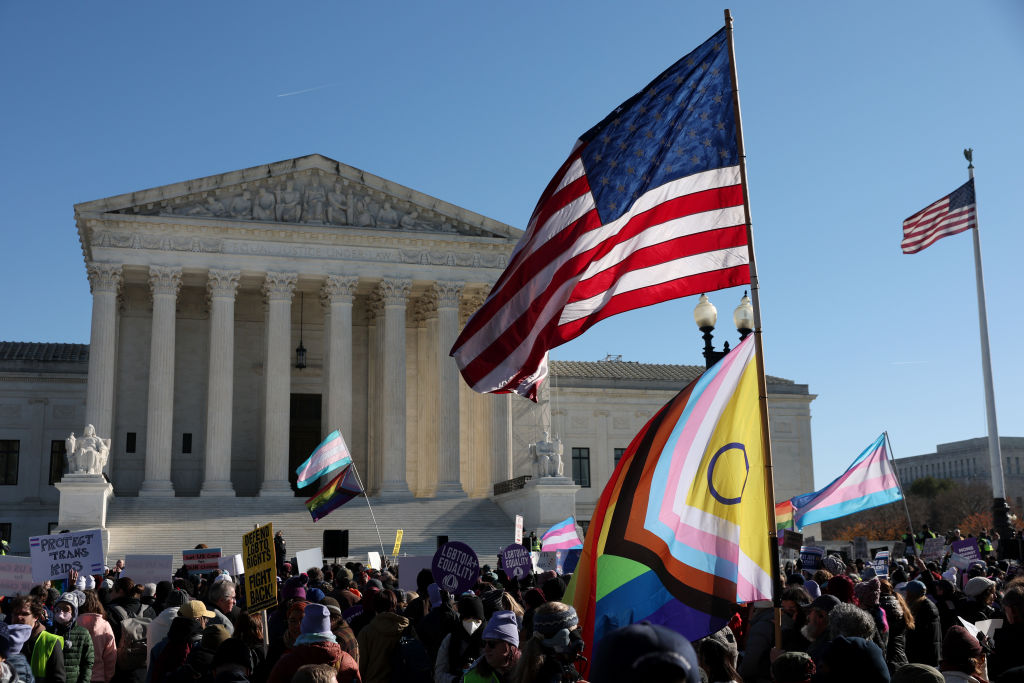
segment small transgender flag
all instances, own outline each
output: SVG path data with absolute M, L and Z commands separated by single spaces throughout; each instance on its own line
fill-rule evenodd
M 552 526 L 541 538 L 542 544 L 542 551 L 554 551 L 561 550 L 578 549 L 583 547 L 582 541 L 580 540 L 576 531 L 576 523 L 574 517 L 570 516 L 569 518 Z
M 323 475 L 351 463 L 352 459 L 348 448 L 339 430 L 335 430 L 318 446 L 307 460 L 295 470 L 298 476 L 297 487 L 302 488 L 314 482 Z
M 792 498 L 793 520 L 798 528 L 815 523 L 834 519 L 903 499 L 900 486 L 887 452 L 884 433 L 857 457 L 852 465 L 838 478 L 821 490 Z

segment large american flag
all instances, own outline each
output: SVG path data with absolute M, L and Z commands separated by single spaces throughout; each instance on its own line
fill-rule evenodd
M 903 223 L 904 236 L 901 245 L 903 253 L 908 254 L 919 252 L 941 238 L 962 232 L 968 229 L 977 227 L 977 215 L 974 182 L 973 178 L 966 183 L 944 197 L 906 219 Z
M 595 323 L 614 314 L 684 296 L 749 283 L 748 249 L 727 31 L 725 27 L 582 135 L 543 193 L 507 267 L 454 344 L 452 353 L 467 383 L 477 392 L 518 393 L 533 398 L 547 371 L 546 351 L 578 336 Z

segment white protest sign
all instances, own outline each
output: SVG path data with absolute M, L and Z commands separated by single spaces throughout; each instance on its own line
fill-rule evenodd
M 26 595 L 37 582 L 32 579 L 32 561 L 30 557 L 0 556 L 0 594 L 5 596 Z
M 368 558 L 367 562 L 370 567 L 376 569 L 381 569 L 381 560 L 380 553 L 373 551 L 375 552 L 368 552 Z
M 310 568 L 322 569 L 323 561 L 322 549 L 319 547 L 309 549 L 297 552 L 296 555 L 297 570 L 301 573 L 306 573 Z
M 945 554 L 946 551 L 944 538 L 927 538 L 924 543 L 921 552 L 921 558 L 924 560 L 941 560 Z
M 541 551 L 539 554 L 539 558 L 534 562 L 536 572 L 541 573 L 547 571 L 557 571 L 558 567 L 558 551 Z
M 877 576 L 888 579 L 890 558 L 890 551 L 884 550 L 876 553 L 874 558 L 873 567 Z
M 142 555 L 129 554 L 125 555 L 125 567 L 122 575 L 129 577 L 136 583 L 158 583 L 162 581 L 171 581 L 173 573 L 173 556 L 169 554 Z
M 38 583 L 53 579 L 66 579 L 72 570 L 82 574 L 102 574 L 104 566 L 104 552 L 101 529 L 94 529 L 83 531 L 30 537 L 29 542 L 32 565 L 32 577 Z
M 229 556 L 219 558 L 218 563 L 218 568 L 227 571 L 233 576 L 240 576 L 244 574 L 244 565 L 241 553 Z
M 402 590 L 409 591 L 417 591 L 418 587 L 416 581 L 419 572 L 424 569 L 430 570 L 432 565 L 433 555 L 426 556 L 404 556 L 399 559 L 399 586 Z M 434 582 L 432 577 L 430 583 Z

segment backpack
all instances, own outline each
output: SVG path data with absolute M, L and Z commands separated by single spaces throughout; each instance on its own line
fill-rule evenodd
M 402 633 L 391 656 L 391 682 L 396 683 L 433 683 L 433 669 L 426 649 L 422 642 L 417 638 L 415 632 L 410 624 Z
M 121 670 L 132 671 L 145 667 L 147 658 L 147 632 L 152 619 L 144 616 L 146 605 L 139 605 L 137 614 L 131 616 L 123 607 L 114 605 L 109 609 L 120 617 L 121 633 L 120 641 L 117 645 L 117 668 Z

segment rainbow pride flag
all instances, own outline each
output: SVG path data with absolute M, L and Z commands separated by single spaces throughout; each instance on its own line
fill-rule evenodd
M 353 464 L 349 464 L 323 488 L 305 502 L 314 522 L 318 521 L 337 508 L 363 492 L 355 475 Z
M 794 510 L 794 523 L 799 527 L 840 517 L 903 499 L 901 489 L 887 452 L 884 433 L 861 453 L 843 474 L 821 490 L 791 498 Z
M 591 519 L 582 554 L 566 594 L 577 611 L 589 653 L 611 630 L 644 620 L 669 627 L 693 642 L 720 629 L 734 613 L 735 603 L 772 597 L 771 553 L 764 481 L 765 472 L 753 336 L 749 337 L 662 408 L 634 438 L 603 491 Z
M 550 551 L 578 549 L 583 547 L 576 530 L 576 522 L 573 515 L 568 518 L 552 526 L 548 531 L 544 533 L 541 539 L 542 545 L 542 551 Z
M 321 476 L 352 462 L 349 450 L 339 430 L 335 430 L 324 439 L 305 462 L 296 469 L 297 476 L 297 487 L 302 488 L 312 483 Z
M 795 530 L 795 526 L 793 518 L 793 506 L 791 501 L 787 500 L 775 505 L 776 528 L 779 533 L 785 529 Z

